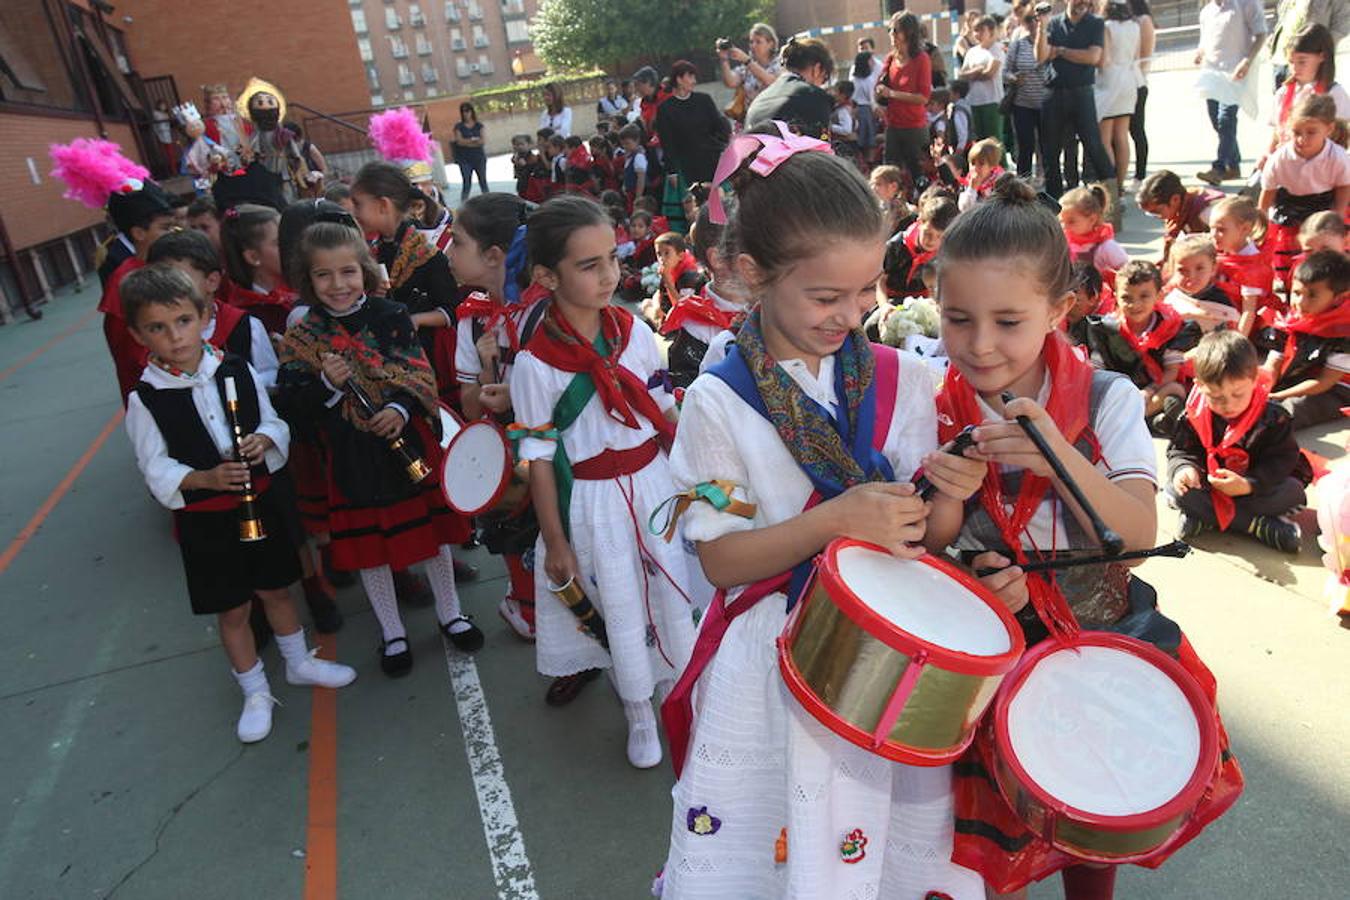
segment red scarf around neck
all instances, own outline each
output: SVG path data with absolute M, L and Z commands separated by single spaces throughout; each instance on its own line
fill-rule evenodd
M 974 189 L 979 197 L 983 197 L 988 195 L 998 180 L 1006 171 L 1002 166 L 995 166 L 988 175 L 977 184 L 972 184 L 969 175 L 961 181 L 966 186 Z
M 1057 330 L 1047 336 L 1042 353 L 1049 375 L 1051 390 L 1045 408 L 1065 438 L 1073 444 L 1089 429 L 1090 402 L 1093 367 L 1067 341 L 1061 332 Z M 1020 488 L 1010 513 L 1007 509 L 1001 475 L 996 464 L 990 463 L 981 488 L 981 504 L 994 523 L 1017 564 L 1029 562 L 1021 537 L 1051 485 L 1050 480 L 1024 471 Z M 939 415 L 939 438 L 945 443 L 965 426 L 983 424 L 984 419 L 974 390 L 956 365 L 948 366 L 944 384 L 937 400 Z M 1057 585 L 1040 573 L 1027 576 L 1031 601 L 1037 613 L 1053 634 L 1072 636 L 1078 629 L 1076 619 Z
M 1306 335 L 1324 338 L 1350 338 L 1350 300 L 1343 300 L 1332 308 L 1311 316 L 1292 314 L 1276 317 L 1275 328 L 1286 336 L 1281 363 L 1281 373 L 1292 361 L 1296 352 L 1297 335 Z
M 672 334 L 688 323 L 706 324 L 724 330 L 730 329 L 738 312 L 721 309 L 712 298 L 707 295 L 705 286 L 704 291 L 677 300 L 662 324 L 661 334 Z
M 547 313 L 542 325 L 528 343 L 527 349 L 544 363 L 566 372 L 587 374 L 595 386 L 597 395 L 610 418 L 629 428 L 640 428 L 639 415 L 652 422 L 666 447 L 674 438 L 674 425 L 668 421 L 650 394 L 645 381 L 620 364 L 619 360 L 631 334 L 634 322 L 632 314 L 621 307 L 607 307 L 600 312 L 601 331 L 609 346 L 609 354 L 603 358 L 596 350 L 592 341 L 581 336 L 555 305 Z
M 484 333 L 491 333 L 499 324 L 503 325 L 507 334 L 510 349 L 517 352 L 520 348 L 520 339 L 515 316 L 533 304 L 534 298 L 520 300 L 514 303 L 508 304 L 486 292 L 480 291 L 472 291 L 456 306 L 456 316 L 458 320 L 471 319 L 480 321 Z
M 208 341 L 211 345 L 221 350 L 226 349 L 226 341 L 240 322 L 247 314 L 243 310 L 217 300 L 214 303 L 214 329 Z
M 1213 415 L 1205 396 L 1198 386 L 1193 387 L 1187 399 L 1185 415 L 1205 449 L 1207 475 L 1214 475 L 1222 467 L 1244 476 L 1249 466 L 1249 456 L 1246 450 L 1238 446 L 1259 419 L 1265 409 L 1271 389 L 1271 383 L 1267 374 L 1262 372 L 1258 376 L 1249 406 L 1238 419 L 1228 421 L 1221 439 L 1216 444 L 1213 432 Z M 1226 530 L 1235 516 L 1235 503 L 1233 498 L 1211 487 L 1209 492 L 1220 530 Z
M 670 272 L 662 271 L 662 281 L 672 308 L 679 299 L 679 279 L 688 272 L 698 272 L 698 265 L 692 254 L 687 250 L 682 252 L 675 265 Z
M 1114 239 L 1114 228 L 1109 222 L 1103 222 L 1084 235 L 1076 235 L 1066 230 L 1064 232 L 1072 258 L 1077 259 L 1093 251 L 1104 242 Z
M 1122 312 L 1119 319 L 1120 334 L 1138 354 L 1152 382 L 1157 385 L 1162 381 L 1163 367 L 1150 352 L 1163 348 L 1175 337 L 1185 324 L 1180 315 L 1168 307 L 1160 304 L 1155 309 L 1153 327 L 1141 333 L 1135 333 L 1127 317 Z
M 913 279 L 913 274 L 918 268 L 932 260 L 937 252 L 924 250 L 919 242 L 919 233 L 923 223 L 916 221 L 906 230 L 902 239 L 905 245 L 911 254 L 910 278 Z

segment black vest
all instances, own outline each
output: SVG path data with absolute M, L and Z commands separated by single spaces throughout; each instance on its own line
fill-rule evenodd
M 177 461 L 198 470 L 210 470 L 224 461 L 194 405 L 190 388 L 157 389 L 142 380 L 135 387 L 136 394 L 152 416 L 167 446 L 168 454 Z M 238 420 L 243 435 L 254 434 L 260 423 L 260 412 L 255 384 L 247 362 L 227 351 L 214 376 L 223 414 L 225 405 L 224 378 L 234 377 L 239 400 Z M 184 502 L 189 506 L 217 496 L 220 492 L 206 490 L 184 491 Z M 255 481 L 267 472 L 265 467 L 255 467 L 253 474 Z

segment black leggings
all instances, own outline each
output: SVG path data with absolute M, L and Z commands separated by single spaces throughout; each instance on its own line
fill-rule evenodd
M 1039 143 L 1040 109 L 1014 105 L 1012 112 L 1013 123 L 1016 131 L 1016 154 L 1017 176 L 1025 178 L 1031 177 L 1033 172 L 1033 154 Z
M 456 159 L 462 178 L 462 186 L 461 203 L 469 198 L 472 188 L 473 177 L 476 173 L 483 194 L 489 192 L 486 174 L 487 159 L 485 155 L 476 159 L 462 160 Z
M 1135 169 L 1135 178 L 1142 181 L 1146 177 L 1149 146 L 1145 128 L 1145 110 L 1149 90 L 1147 84 L 1138 88 L 1136 102 L 1130 125 L 1130 134 L 1134 147 Z

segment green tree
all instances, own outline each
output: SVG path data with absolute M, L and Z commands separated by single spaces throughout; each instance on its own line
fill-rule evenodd
M 717 37 L 728 37 L 741 43 L 751 23 L 765 19 L 773 5 L 767 0 L 543 0 L 530 28 L 534 48 L 551 69 L 574 69 L 594 66 L 611 69 L 621 61 L 637 58 L 656 60 L 686 55 L 696 50 L 710 52 Z

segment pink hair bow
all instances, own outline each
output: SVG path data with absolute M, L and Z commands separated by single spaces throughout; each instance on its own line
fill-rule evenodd
M 773 120 L 781 135 L 742 134 L 735 137 L 719 158 L 708 200 L 710 220 L 716 224 L 725 224 L 727 219 L 721 196 L 720 186 L 735 173 L 750 155 L 758 151 L 748 168 L 757 175 L 767 176 L 793 155 L 803 152 L 818 152 L 833 153 L 830 144 L 821 140 L 792 133 L 783 121 Z

